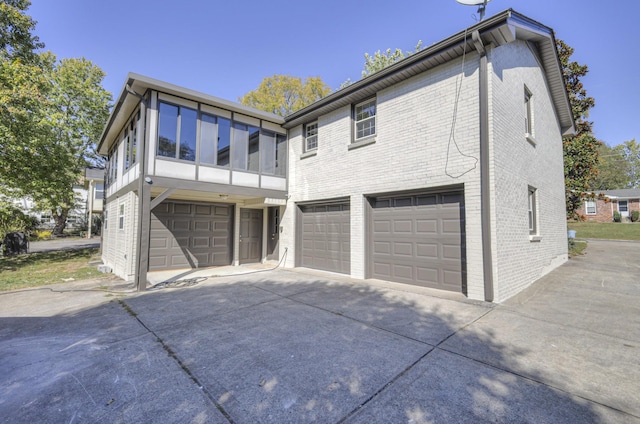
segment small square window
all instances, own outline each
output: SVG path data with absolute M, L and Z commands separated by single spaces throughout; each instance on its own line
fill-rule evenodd
M 355 127 L 354 140 L 356 141 L 376 134 L 376 111 L 377 107 L 375 98 L 356 105 L 354 108 L 354 113 Z
M 305 125 L 305 152 L 317 149 L 318 145 L 318 124 L 319 123 L 316 122 Z

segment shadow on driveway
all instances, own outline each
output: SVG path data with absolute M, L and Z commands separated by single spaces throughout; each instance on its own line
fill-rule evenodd
M 497 329 L 481 325 L 501 308 L 464 299 L 445 299 L 421 292 L 393 289 L 336 277 L 325 278 L 296 271 L 277 270 L 249 276 L 220 277 L 190 288 L 160 290 L 74 310 L 61 300 L 58 313 L 37 317 L 26 309 L 22 317 L 15 313 L 0 319 L 0 414 L 6 422 L 271 422 L 275 423 L 328 422 L 637 422 L 637 411 L 608 407 L 596 397 L 585 396 L 560 383 L 564 364 L 560 361 L 542 365 L 529 361 L 533 352 L 523 343 L 514 343 L 500 337 L 504 320 L 496 320 Z M 40 292 L 0 295 L 0 306 L 10 302 L 35 302 L 62 295 L 70 299 L 80 294 Z M 580 357 L 564 356 L 563 361 L 580 361 Z M 509 319 L 516 324 L 522 319 L 516 314 Z M 481 346 L 480 358 L 473 351 Z

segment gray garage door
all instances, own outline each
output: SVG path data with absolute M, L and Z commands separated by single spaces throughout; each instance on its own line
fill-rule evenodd
M 152 210 L 149 257 L 149 270 L 155 270 L 222 265 L 229 265 L 232 259 L 233 207 L 228 205 L 183 203 L 177 202 L 163 202 Z
M 300 206 L 301 216 L 301 232 L 300 236 L 301 246 L 300 265 L 305 267 L 348 274 L 350 270 L 350 211 L 348 203 L 334 203 L 330 204 Z
M 461 292 L 464 281 L 465 261 L 465 249 L 463 192 L 449 192 L 445 193 L 393 196 L 370 199 L 371 208 L 369 264 L 369 274 L 373 278 L 453 291 Z

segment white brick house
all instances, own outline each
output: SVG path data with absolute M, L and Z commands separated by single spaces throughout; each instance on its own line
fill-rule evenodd
M 360 279 L 373 278 L 461 292 L 471 298 L 499 302 L 509 298 L 567 259 L 562 146 L 561 135 L 573 132 L 573 122 L 551 29 L 508 9 L 379 72 L 353 84 L 284 119 L 206 95 L 136 75 L 130 75 L 100 143 L 101 153 L 110 154 L 111 180 L 107 195 L 103 258 L 118 276 L 136 280 L 143 289 L 147 270 L 231 264 L 280 258 L 287 251 L 284 267 L 300 266 L 342 273 Z M 216 142 L 213 134 L 227 134 Z M 288 146 L 286 157 L 278 147 Z

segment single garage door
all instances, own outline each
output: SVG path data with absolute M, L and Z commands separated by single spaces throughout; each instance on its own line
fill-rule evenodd
M 350 212 L 349 203 L 329 203 L 331 204 L 300 205 L 301 218 L 300 235 L 301 245 L 300 266 L 316 269 L 348 274 L 350 273 Z
M 373 198 L 369 199 L 371 207 L 369 266 L 369 274 L 373 278 L 459 292 L 463 290 L 465 266 L 465 248 L 463 192 L 402 195 Z
M 200 204 L 173 202 L 163 202 L 152 210 L 150 238 L 149 263 L 149 270 L 157 270 L 181 268 L 192 268 L 221 265 L 230 265 L 232 258 L 233 206 L 214 204 Z

